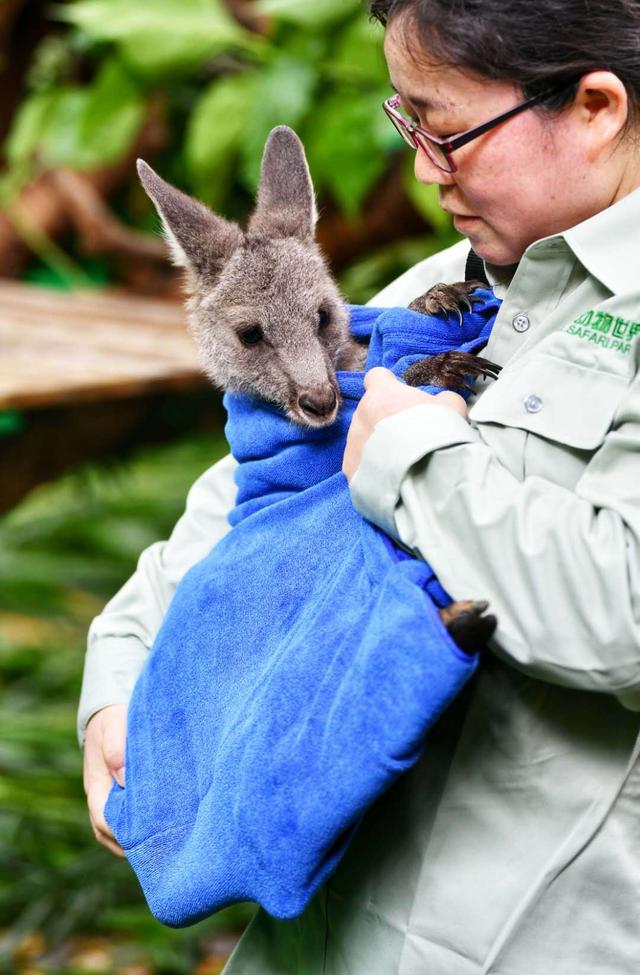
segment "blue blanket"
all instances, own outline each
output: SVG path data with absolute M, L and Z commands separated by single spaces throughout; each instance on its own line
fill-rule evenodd
M 230 517 L 234 529 L 181 581 L 133 694 L 128 715 L 125 789 L 114 781 L 104 814 L 136 873 L 153 915 L 170 926 L 189 925 L 238 900 L 255 900 L 276 918 L 295 918 L 337 866 L 365 810 L 420 755 L 428 729 L 473 673 L 477 660 L 459 650 L 442 625 L 436 608 L 450 601 L 426 563 L 411 558 L 353 510 L 341 463 L 348 423 L 363 392 L 363 373 L 342 373 L 338 377 L 344 403 L 337 422 L 327 429 L 305 431 L 291 424 L 274 406 L 227 393 L 228 439 L 237 460 L 238 501 Z M 476 349 L 487 338 L 499 304 L 490 292 L 482 292 L 483 303 L 463 320 L 430 318 L 404 309 L 352 308 L 353 334 L 371 339 L 367 367 L 383 364 L 400 374 L 416 359 L 452 348 Z

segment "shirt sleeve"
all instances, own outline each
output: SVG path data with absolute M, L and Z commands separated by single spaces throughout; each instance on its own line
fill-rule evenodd
M 499 461 L 494 450 L 481 438 L 481 426 L 472 427 L 465 419 L 442 406 L 417 406 L 380 421 L 366 444 L 359 467 L 351 483 L 353 503 L 359 512 L 431 564 L 443 585 L 454 599 L 488 599 L 499 622 L 492 648 L 508 662 L 535 677 L 569 687 L 615 694 L 626 707 L 640 710 L 640 491 L 638 487 L 638 461 L 640 457 L 640 378 L 637 374 L 617 408 L 613 425 L 583 471 L 573 491 L 538 475 L 519 479 Z
M 185 512 L 176 525 L 168 541 L 156 543 L 145 550 L 140 557 L 134 574 L 93 621 L 90 628 L 77 721 L 78 741 L 83 746 L 88 720 L 101 708 L 118 703 L 127 703 L 177 585 L 182 576 L 212 548 L 229 530 L 227 515 L 234 503 L 236 491 L 233 475 L 237 463 L 228 455 L 204 473 L 193 485 L 188 495 Z

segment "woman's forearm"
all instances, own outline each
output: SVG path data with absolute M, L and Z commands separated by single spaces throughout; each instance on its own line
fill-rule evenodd
M 355 508 L 429 561 L 452 598 L 488 599 L 499 621 L 494 648 L 530 674 L 563 685 L 617 694 L 627 706 L 640 706 L 640 503 L 637 493 L 637 461 L 640 454 L 640 380 L 636 379 L 619 411 L 617 424 L 587 465 L 574 491 L 536 475 L 519 480 L 501 463 L 492 449 L 461 418 L 444 415 L 443 436 L 438 438 L 439 427 L 425 427 L 433 413 L 417 408 L 380 422 L 365 449 L 363 461 L 351 484 Z

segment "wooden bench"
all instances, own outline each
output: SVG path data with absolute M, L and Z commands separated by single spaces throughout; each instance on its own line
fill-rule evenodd
M 0 421 L 0 482 L 0 511 L 10 507 L 34 485 L 58 474 L 74 464 L 128 447 L 145 425 L 151 430 L 160 399 L 197 389 L 216 406 L 218 400 L 198 367 L 194 344 L 187 331 L 185 313 L 182 304 L 98 291 L 62 292 L 5 280 L 0 282 Z
M 93 402 L 197 385 L 203 382 L 196 358 L 194 345 L 186 330 L 185 314 L 181 304 L 136 297 L 88 292 L 61 292 L 8 281 L 0 282 L 0 409 L 28 409 L 62 404 Z

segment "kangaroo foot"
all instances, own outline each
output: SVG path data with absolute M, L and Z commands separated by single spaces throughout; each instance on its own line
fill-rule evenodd
M 489 361 L 474 354 L 454 350 L 419 360 L 411 365 L 403 375 L 403 379 L 408 385 L 415 386 L 431 385 L 452 388 L 464 389 L 470 387 L 474 379 L 478 376 L 486 376 L 497 379 L 501 367 Z
M 493 635 L 497 625 L 497 618 L 492 614 L 485 615 L 489 603 L 485 601 L 464 600 L 454 602 L 440 610 L 441 619 L 455 642 L 465 653 L 472 654 L 483 647 Z

